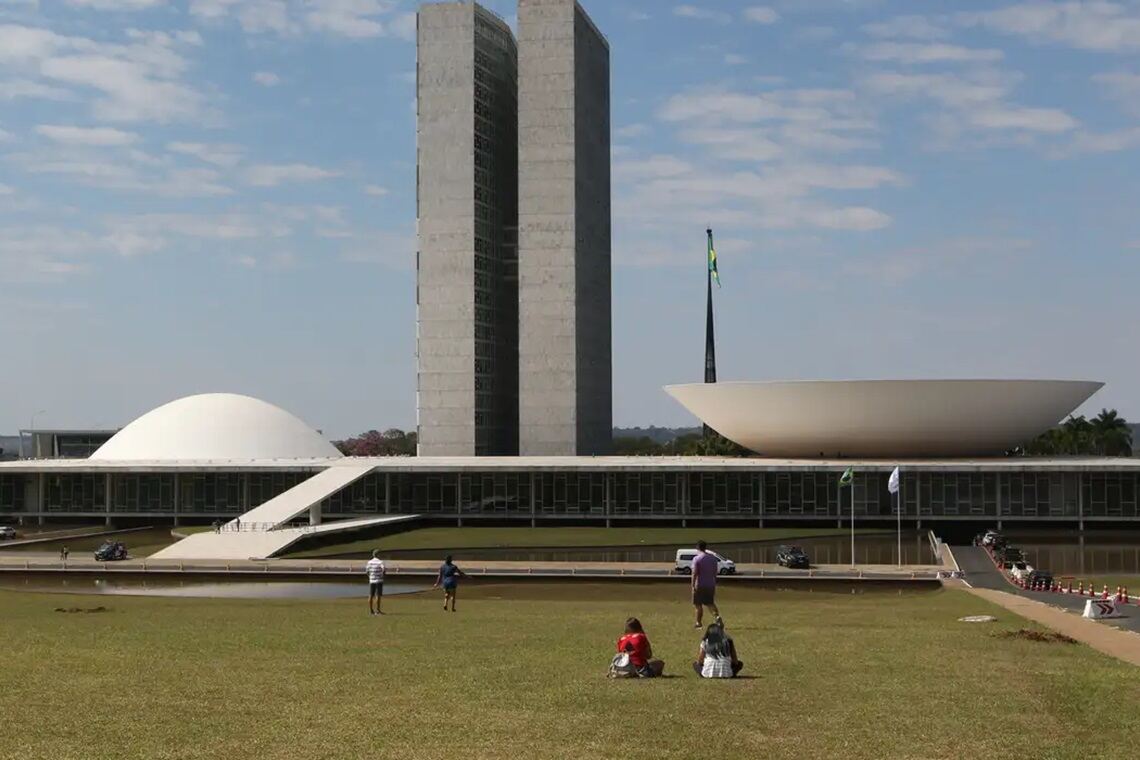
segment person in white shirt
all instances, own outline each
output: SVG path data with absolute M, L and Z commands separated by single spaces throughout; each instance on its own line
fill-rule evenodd
M 379 557 L 379 550 L 373 550 L 371 559 L 366 564 L 365 568 L 369 581 L 369 603 L 370 615 L 384 614 L 381 610 L 381 602 L 383 594 L 383 586 L 385 574 L 385 565 Z

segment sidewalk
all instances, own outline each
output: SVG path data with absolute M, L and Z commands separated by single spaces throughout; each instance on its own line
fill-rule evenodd
M 26 552 L 0 556 L 0 571 L 19 572 L 103 572 L 204 573 L 246 575 L 251 573 L 268 574 L 355 575 L 363 572 L 365 560 L 282 559 L 278 560 L 171 560 L 144 558 L 108 563 L 98 562 L 89 557 L 71 558 L 64 565 L 53 555 Z M 474 577 L 515 577 L 526 576 L 587 577 L 680 578 L 671 562 L 638 563 L 493 561 L 463 562 L 460 557 L 460 568 Z M 852 568 L 848 565 L 823 565 L 809 570 L 790 570 L 767 564 L 745 564 L 740 566 L 738 576 L 722 576 L 722 581 L 772 579 L 798 579 L 841 580 L 864 578 L 870 580 L 935 580 L 938 567 L 924 565 L 863 565 Z M 408 560 L 386 559 L 389 575 L 434 575 L 440 566 L 437 560 Z

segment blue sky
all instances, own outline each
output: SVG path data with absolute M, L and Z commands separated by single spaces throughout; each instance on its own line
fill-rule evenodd
M 704 226 L 715 229 L 724 287 L 716 294 L 721 379 L 924 377 L 1054 377 L 1104 380 L 1109 385 L 1090 402 L 1140 419 L 1140 354 L 1135 345 L 1140 257 L 1140 2 L 905 2 L 850 0 L 745 1 L 584 0 L 611 43 L 614 138 L 614 423 L 683 425 L 692 419 L 659 389 L 664 383 L 700 380 L 703 356 Z M 414 426 L 414 3 L 374 0 L 0 0 L 0 431 L 39 426 L 121 425 L 155 405 L 189 393 L 222 390 L 249 393 L 286 407 L 334 437 L 373 427 Z M 513 2 L 494 0 L 485 4 L 513 22 Z

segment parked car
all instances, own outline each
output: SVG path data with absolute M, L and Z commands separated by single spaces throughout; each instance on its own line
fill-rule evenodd
M 94 552 L 95 561 L 111 561 L 124 560 L 128 558 L 127 548 L 124 543 L 107 541 Z
M 0 526 L 0 539 L 15 539 L 17 536 L 16 532 L 14 528 L 10 526 Z
M 806 569 L 810 568 L 810 560 L 807 554 L 798 546 L 780 546 L 777 552 L 777 563 L 781 566 L 792 568 L 799 568 Z
M 1039 570 L 1035 569 L 1026 576 L 1026 583 L 1031 587 L 1043 582 L 1044 586 L 1050 586 L 1053 582 L 1053 574 L 1047 570 Z
M 1002 538 L 1001 534 L 997 531 L 993 530 L 988 530 L 982 537 L 980 542 L 982 546 L 990 546 L 992 547 L 995 541 Z
M 679 549 L 676 554 L 675 569 L 676 573 L 692 573 L 692 562 L 697 553 L 697 549 Z M 707 552 L 717 559 L 718 563 L 718 574 L 723 575 L 736 574 L 736 567 L 734 561 L 726 558 L 711 550 Z
M 1030 565 L 1023 561 L 1016 561 L 1011 563 L 1011 567 L 1009 569 L 1011 576 L 1018 580 L 1021 580 L 1027 577 L 1035 569 Z

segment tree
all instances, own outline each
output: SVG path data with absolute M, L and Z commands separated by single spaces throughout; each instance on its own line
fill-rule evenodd
M 417 437 L 415 432 L 406 432 L 393 428 L 382 432 L 371 430 L 357 436 L 332 443 L 346 456 L 368 457 L 387 456 L 415 456 L 417 448 Z
M 1049 430 L 1010 453 L 1017 456 L 1132 456 L 1131 426 L 1114 410 L 1104 409 L 1091 421 L 1082 416 L 1071 416 L 1060 426 Z

